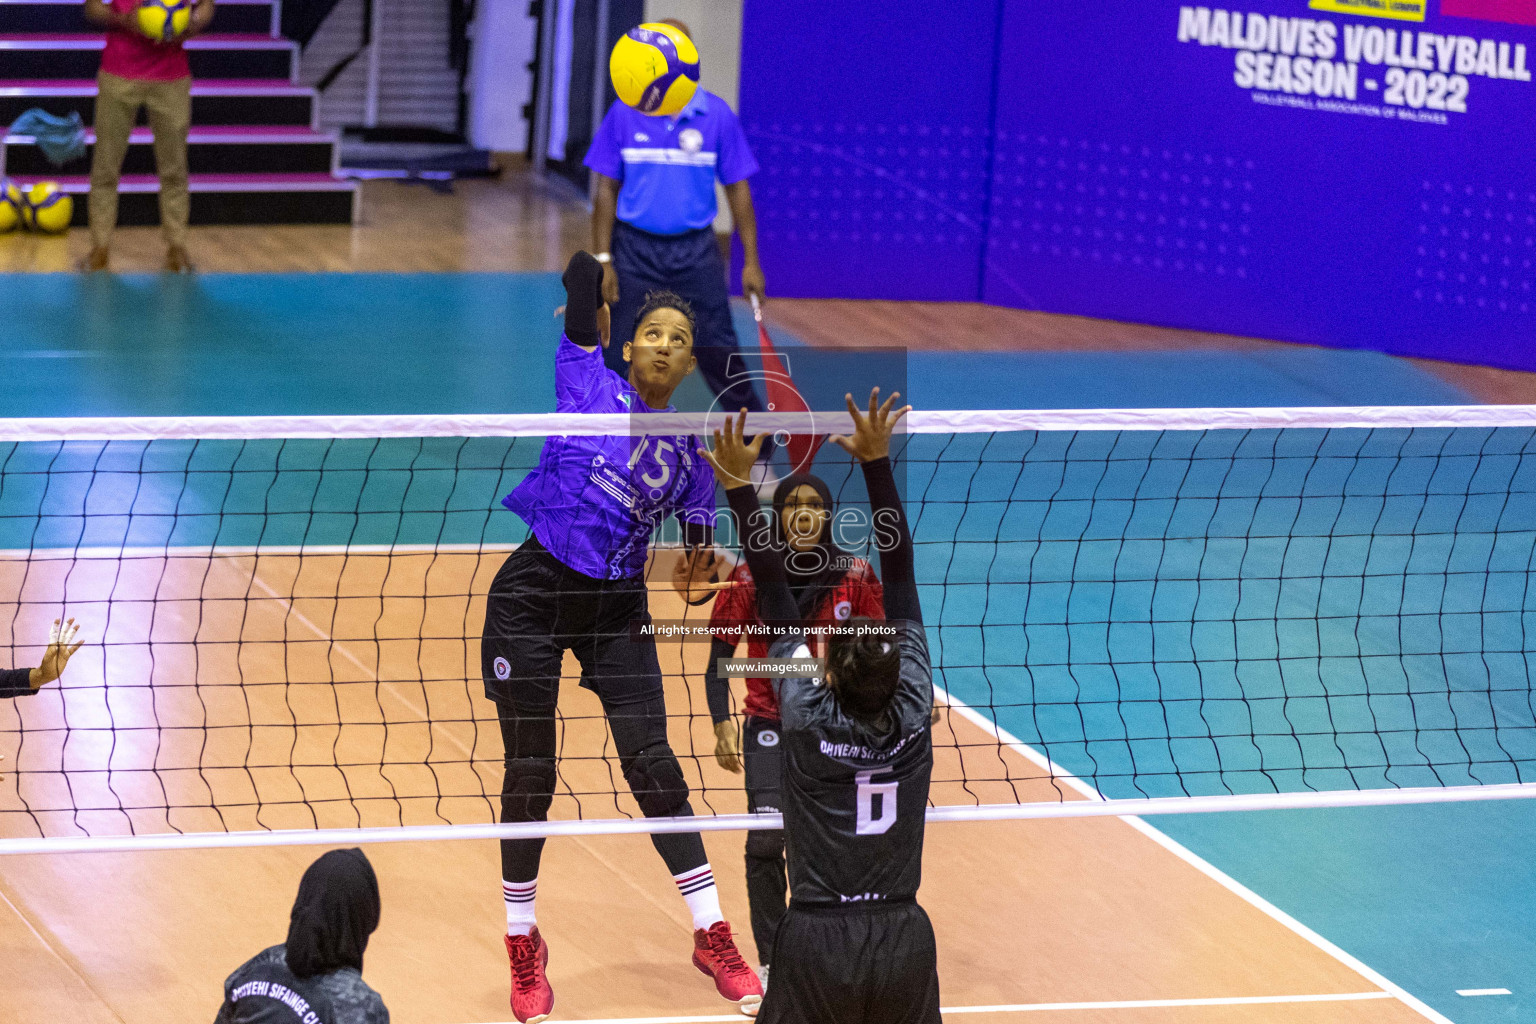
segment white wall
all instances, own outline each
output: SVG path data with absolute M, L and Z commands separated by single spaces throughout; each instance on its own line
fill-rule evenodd
M 694 41 L 700 52 L 701 86 L 725 99 L 735 109 L 739 93 L 743 0 L 646 0 L 644 7 L 646 21 L 655 22 L 667 18 L 678 18 L 692 29 Z
M 534 80 L 526 65 L 535 58 L 537 22 L 528 16 L 528 0 L 479 0 L 473 31 L 471 72 L 468 79 L 470 98 L 470 142 L 481 148 L 500 152 L 523 151 L 527 146 L 529 126 L 523 114 L 523 108 L 531 98 Z
M 645 0 L 645 20 L 652 22 L 675 17 L 688 25 L 700 54 L 700 81 L 702 87 L 723 98 L 735 109 L 739 94 L 743 0 Z M 719 232 L 730 232 L 732 222 L 722 189 L 717 188 L 718 213 L 714 228 Z

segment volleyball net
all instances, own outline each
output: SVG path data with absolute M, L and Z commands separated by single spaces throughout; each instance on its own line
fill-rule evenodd
M 1536 645 L 1536 407 L 913 412 L 894 453 L 911 527 L 938 702 L 931 818 L 942 820 L 1179 812 L 1536 796 L 1536 706 L 1530 676 Z M 559 786 L 548 824 L 496 826 L 502 780 L 501 732 L 481 680 L 479 641 L 489 581 L 527 531 L 499 502 L 535 464 L 546 436 L 707 430 L 707 416 L 484 416 L 0 421 L 0 665 L 37 665 L 53 619 L 74 616 L 86 643 L 57 684 L 0 704 L 0 852 L 775 827 L 777 816 L 747 816 L 740 777 L 719 766 L 702 682 L 709 643 L 657 637 L 672 741 L 692 791 L 697 820 L 642 819 L 627 789 L 601 707 L 567 656 L 559 701 Z M 858 529 L 863 479 L 841 451 L 824 447 L 816 466 L 846 515 L 839 543 L 880 567 L 875 531 Z M 685 623 L 706 638 L 710 605 L 689 607 L 671 587 L 674 549 L 663 532 L 647 566 L 651 618 Z M 802 437 L 846 429 L 843 413 L 754 415 L 748 426 Z

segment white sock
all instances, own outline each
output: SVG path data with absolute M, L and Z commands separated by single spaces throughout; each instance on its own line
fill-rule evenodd
M 537 879 L 523 883 L 503 882 L 503 892 L 507 921 L 507 934 L 511 936 L 529 935 L 536 923 L 535 914 L 535 899 L 537 884 Z
M 708 929 L 714 924 L 723 920 L 718 892 L 710 866 L 707 862 L 698 868 L 673 876 L 692 916 L 695 929 Z

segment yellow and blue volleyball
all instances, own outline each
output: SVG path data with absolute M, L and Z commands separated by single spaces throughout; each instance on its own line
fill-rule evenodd
M 190 23 L 192 5 L 191 0 L 145 0 L 137 7 L 136 20 L 139 30 L 148 38 L 162 42 L 170 42 L 184 34 Z
M 14 231 L 22 222 L 25 200 L 20 190 L 7 179 L 0 179 L 0 233 Z
M 26 226 L 32 230 L 48 233 L 60 233 L 67 230 L 73 218 L 73 199 L 54 182 L 41 182 L 32 186 L 26 194 L 23 215 Z
M 610 59 L 610 73 L 615 91 L 621 101 L 647 115 L 672 116 L 681 111 L 692 98 L 698 86 L 699 74 L 699 55 L 691 39 L 673 26 L 647 22 L 630 30 L 614 46 Z

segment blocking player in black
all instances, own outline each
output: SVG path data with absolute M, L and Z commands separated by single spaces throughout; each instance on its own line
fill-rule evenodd
M 892 411 L 898 394 L 880 404 L 874 388 L 866 415 L 847 397 L 855 431 L 832 439 L 861 462 L 870 499 L 873 528 L 882 551 L 885 623 L 850 619 L 848 633 L 829 636 L 825 683 L 815 678 L 783 679 L 779 688 L 784 772 L 782 798 L 791 901 L 774 939 L 772 980 L 758 1014 L 764 1024 L 940 1024 L 935 938 L 928 917 L 916 902 L 932 763 L 931 733 L 932 677 L 915 580 L 912 542 L 889 462 L 890 432 L 909 407 Z M 797 607 L 787 583 L 782 550 L 748 533 L 743 548 L 756 583 L 760 619 L 784 632 L 769 651 L 772 657 L 808 657 Z M 740 524 L 752 522 L 758 504 L 749 479 L 763 436 L 745 441 L 746 411 L 716 433 L 708 458 Z

